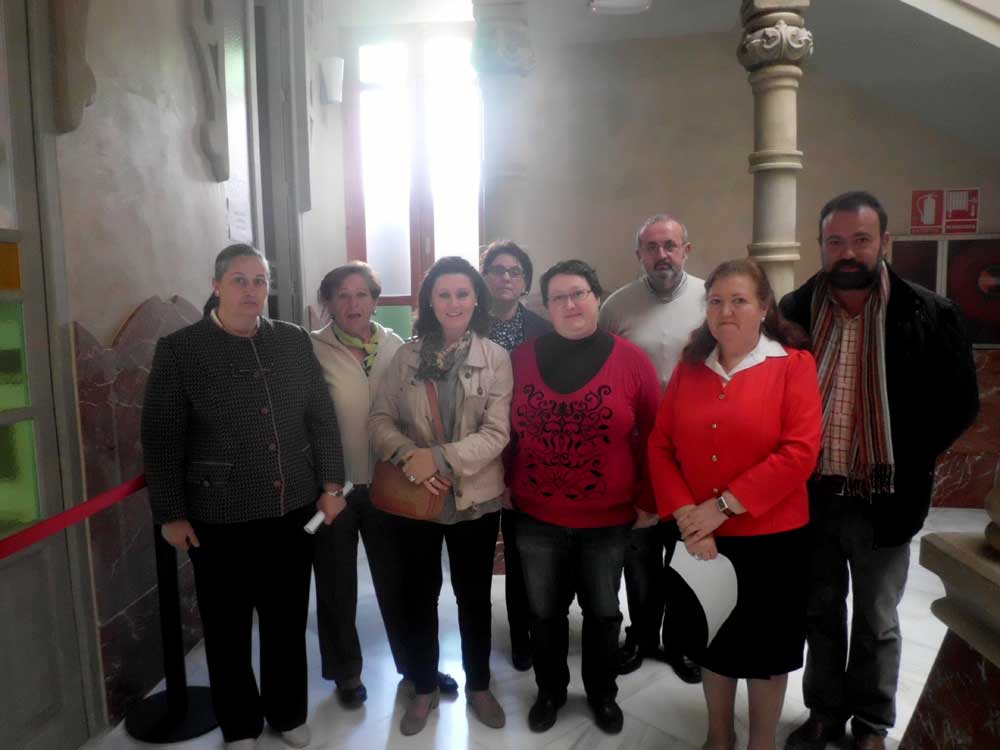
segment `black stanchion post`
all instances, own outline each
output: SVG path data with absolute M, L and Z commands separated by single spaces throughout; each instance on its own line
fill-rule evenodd
M 156 558 L 160 619 L 166 689 L 147 697 L 127 713 L 125 721 L 126 730 L 133 738 L 150 743 L 169 743 L 183 741 L 205 734 L 218 726 L 211 705 L 210 690 L 205 687 L 187 687 L 180 609 L 176 551 L 162 538 L 161 527 L 157 525 L 154 529 L 154 543 Z

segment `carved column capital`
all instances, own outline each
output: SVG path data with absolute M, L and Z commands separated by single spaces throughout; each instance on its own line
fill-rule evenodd
M 794 26 L 779 18 L 773 26 L 769 26 L 747 33 L 742 40 L 737 55 L 739 62 L 750 72 L 765 66 L 774 65 L 799 65 L 813 53 L 813 38 L 811 32 L 801 26 Z
M 476 31 L 473 49 L 473 63 L 480 75 L 505 74 L 527 75 L 535 67 L 535 57 L 525 13 L 525 3 L 521 0 L 474 0 L 474 16 L 476 23 Z
M 473 63 L 480 75 L 489 74 L 514 74 L 525 76 L 535 67 L 535 56 L 531 43 L 527 21 L 519 18 L 502 17 L 478 18 L 473 49 Z

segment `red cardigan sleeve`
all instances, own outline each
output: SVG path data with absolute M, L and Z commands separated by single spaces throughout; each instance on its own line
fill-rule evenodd
M 767 458 L 748 469 L 729 484 L 728 489 L 740 502 L 752 517 L 759 516 L 791 494 L 796 487 L 806 481 L 815 469 L 821 445 L 822 408 L 814 359 L 807 351 L 789 350 L 788 367 L 780 404 L 774 405 L 781 410 L 781 436 L 777 447 Z
M 646 446 L 656 420 L 660 394 L 660 386 L 655 368 L 647 354 L 637 348 L 636 353 L 635 373 L 638 380 L 638 387 L 635 396 L 635 406 L 637 437 L 637 447 L 635 458 L 638 468 L 639 485 L 635 503 L 639 508 L 652 513 L 657 512 L 657 506 L 650 480 L 650 470 Z
M 682 362 L 677 366 L 668 384 L 657 414 L 656 420 L 648 442 L 648 462 L 649 472 L 659 514 L 661 518 L 670 519 L 679 508 L 696 502 L 691 491 L 683 477 L 675 457 L 674 430 L 674 415 L 686 365 Z

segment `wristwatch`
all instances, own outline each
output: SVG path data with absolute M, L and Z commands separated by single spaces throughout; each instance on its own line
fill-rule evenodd
M 722 512 L 728 518 L 734 517 L 737 514 L 731 509 L 723 495 L 721 495 L 716 498 L 716 503 L 718 510 Z

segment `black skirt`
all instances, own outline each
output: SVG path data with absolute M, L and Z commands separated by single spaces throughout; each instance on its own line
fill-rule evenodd
M 738 537 L 716 537 L 718 551 L 732 561 L 737 579 L 738 591 L 736 607 L 706 648 L 707 621 L 695 595 L 676 573 L 671 582 L 671 618 L 676 627 L 675 632 L 682 633 L 684 653 L 701 666 L 715 673 L 732 678 L 766 679 L 794 671 L 802 667 L 805 641 L 809 553 L 809 527 L 794 530 L 765 535 Z M 688 554 L 681 547 L 675 554 Z

